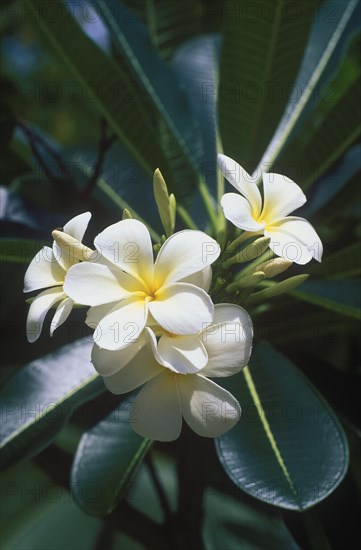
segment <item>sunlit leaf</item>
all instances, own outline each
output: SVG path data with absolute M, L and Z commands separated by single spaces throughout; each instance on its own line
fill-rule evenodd
M 103 391 L 103 385 L 98 375 L 95 371 L 90 361 L 90 352 L 92 344 L 87 338 L 67 345 L 53 353 L 36 360 L 19 370 L 9 381 L 5 387 L 2 396 L 1 441 L 0 446 L 2 453 L 1 467 L 4 468 L 13 463 L 30 458 L 50 444 L 61 428 L 77 407 L 96 396 Z
M 238 376 L 223 380 L 222 384 L 238 398 L 243 410 L 242 416 L 235 428 L 217 440 L 218 455 L 229 477 L 243 490 L 256 498 L 275 506 L 297 510 L 304 510 L 322 500 L 334 490 L 342 480 L 348 467 L 348 449 L 346 437 L 338 420 L 326 402 L 288 359 L 264 342 L 258 344 L 253 352 L 249 366 Z
M 130 490 L 132 480 L 146 454 L 152 445 L 152 441 L 139 436 L 135 433 L 130 424 L 132 421 L 136 422 L 136 411 L 131 397 L 124 401 L 104 419 L 97 424 L 83 435 L 76 453 L 72 469 L 72 483 L 74 487 L 73 495 L 79 506 L 90 514 L 101 515 L 109 514 L 117 505 L 126 492 Z M 86 488 L 92 483 L 98 486 L 100 497 L 96 499 L 88 499 Z

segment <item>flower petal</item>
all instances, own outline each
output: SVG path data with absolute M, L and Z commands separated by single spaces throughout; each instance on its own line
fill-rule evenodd
M 298 264 L 303 265 L 307 263 L 313 258 L 320 262 L 322 257 L 323 249 L 322 243 L 318 235 L 310 223 L 306 219 L 295 217 L 287 217 L 277 221 L 265 231 L 265 236 L 271 237 L 270 247 L 276 255 L 280 256 L 287 260 L 292 261 Z
M 132 359 L 113 374 L 109 376 L 105 376 L 103 379 L 105 386 L 113 393 L 118 395 L 129 392 L 139 387 L 158 375 L 163 373 L 165 369 L 158 365 L 148 347 L 143 347 Z M 108 352 L 105 350 L 100 350 L 99 355 L 103 353 L 114 353 L 118 355 L 122 354 L 125 350 L 114 352 Z
M 78 240 L 82 241 L 89 222 L 91 218 L 91 212 L 85 212 L 72 218 L 69 222 L 67 222 L 63 228 L 64 232 L 68 234 Z
M 141 436 L 160 441 L 172 441 L 178 438 L 181 432 L 182 422 L 181 410 L 176 380 L 177 375 L 175 375 L 164 368 L 164 372 L 150 380 L 142 389 L 135 399 L 135 411 L 131 419 L 133 429 Z
M 91 217 L 91 212 L 86 212 L 71 219 L 63 228 L 64 233 L 68 234 L 76 239 L 81 242 L 86 230 Z M 77 262 L 71 249 L 62 248 L 55 240 L 53 243 L 53 250 L 55 257 L 62 268 L 66 271 L 73 265 Z
M 64 281 L 66 272 L 62 269 L 56 260 L 53 251 L 50 247 L 44 246 L 34 257 L 27 269 L 24 280 L 24 292 L 28 292 L 54 286 L 62 285 Z
M 145 339 L 141 335 L 136 342 L 132 343 L 122 350 L 111 351 L 99 348 L 95 343 L 92 350 L 92 362 L 94 367 L 101 376 L 106 377 L 113 375 L 118 371 L 122 369 L 138 354 L 145 344 Z M 151 355 L 148 349 L 148 355 L 151 356 Z
M 149 302 L 149 310 L 152 315 L 159 325 L 170 333 L 179 335 L 190 334 L 194 334 L 200 330 L 213 319 L 214 307 L 210 298 L 205 291 L 193 285 L 185 283 L 175 283 L 162 288 L 157 293 L 156 300 Z
M 262 207 L 262 200 L 260 192 L 257 185 L 257 178 L 254 178 L 249 174 L 235 161 L 229 157 L 219 154 L 217 160 L 218 165 L 224 176 L 248 201 L 251 207 L 252 215 L 257 219 L 259 215 Z
M 142 287 L 137 280 L 120 270 L 116 270 L 101 264 L 89 262 L 83 262 L 71 267 L 67 273 L 64 285 L 64 290 L 76 303 L 85 305 L 96 306 L 117 301 L 127 297 L 132 293 L 140 291 Z
M 252 215 L 251 207 L 249 203 L 246 199 L 235 193 L 228 193 L 222 196 L 221 203 L 225 218 L 232 222 L 235 226 L 248 231 L 262 231 L 266 224 L 256 222 Z
M 154 333 L 148 329 L 146 329 L 151 337 L 151 343 L 154 355 L 158 363 L 174 372 L 184 374 L 197 372 L 205 367 L 208 361 L 208 355 L 199 335 L 174 336 L 172 337 L 165 335 L 161 336 L 157 344 Z
M 183 417 L 192 430 L 200 436 L 209 437 L 217 437 L 223 434 L 233 427 L 239 420 L 241 413 L 241 409 L 237 400 L 227 391 L 212 381 L 198 374 L 193 375 L 178 376 L 177 379 Z
M 132 344 L 136 343 L 139 339 L 140 335 L 144 328 L 147 316 L 147 309 L 146 302 L 137 296 L 133 296 L 116 304 L 100 321 L 93 335 L 95 343 L 101 348 L 109 350 L 121 350 Z
M 188 276 L 178 282 L 183 282 L 187 283 L 192 284 L 208 292 L 211 283 L 212 277 L 212 269 L 210 265 L 204 269 L 198 272 Z
M 56 303 L 67 297 L 63 291 L 62 287 L 55 287 L 44 291 L 34 298 L 30 305 L 26 323 L 27 340 L 31 343 L 35 342 L 39 338 L 45 317 L 50 308 Z
M 140 281 L 147 284 L 151 284 L 153 276 L 153 252 L 151 240 L 149 232 L 145 225 L 138 220 L 130 219 L 125 219 L 108 227 L 95 238 L 94 243 L 97 250 L 109 261 L 114 265 L 128 273 Z
M 267 223 L 272 223 L 272 221 L 286 216 L 303 205 L 307 201 L 306 197 L 300 187 L 293 181 L 284 175 L 269 173 L 263 173 L 264 203 L 263 211 L 261 214 L 262 219 L 264 217 Z
M 99 306 L 90 307 L 87 314 L 85 322 L 90 328 L 95 329 L 103 317 L 109 313 L 119 302 L 114 302 L 116 303 L 111 303 Z
M 214 318 L 212 323 L 202 331 L 202 341 L 208 353 L 208 362 L 206 367 L 202 370 L 202 375 L 213 377 L 224 377 L 233 375 L 240 371 L 248 362 L 251 353 L 253 333 L 253 323 L 248 313 L 242 307 L 232 304 L 217 304 L 215 307 Z
M 72 310 L 74 303 L 71 299 L 67 297 L 59 303 L 51 323 L 50 330 L 50 336 L 52 336 L 56 328 L 57 328 L 65 322 L 69 316 Z
M 204 269 L 215 261 L 218 257 L 220 253 L 220 247 L 216 241 L 203 232 L 192 230 L 183 230 L 169 237 L 163 245 L 159 252 L 155 263 L 154 280 L 155 287 L 159 288 L 163 285 L 179 281 Z

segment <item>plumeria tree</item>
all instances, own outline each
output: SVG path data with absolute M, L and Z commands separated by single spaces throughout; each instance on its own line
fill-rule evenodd
M 1 438 L 6 549 L 74 548 L 109 548 L 265 548 L 346 548 L 357 542 L 354 516 L 359 482 L 357 471 L 357 418 L 354 406 L 360 289 L 359 211 L 354 207 L 359 169 L 359 3 L 355 0 L 302 2 L 257 0 L 203 2 L 95 0 L 91 2 L 20 0 L 1 6 L 5 60 L 1 77 L 5 92 L 0 103 L 3 123 L 1 237 L 4 345 Z M 28 519 L 44 516 L 42 525 Z

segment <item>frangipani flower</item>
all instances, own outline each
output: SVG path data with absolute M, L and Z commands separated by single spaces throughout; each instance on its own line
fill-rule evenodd
M 96 307 L 95 317 L 99 323 L 94 336 L 99 347 L 111 350 L 125 348 L 138 339 L 147 322 L 149 315 L 165 330 L 173 334 L 192 334 L 200 330 L 204 324 L 212 322 L 214 306 L 206 291 L 199 287 L 209 281 L 209 267 L 217 258 L 220 252 L 219 245 L 202 231 L 184 230 L 168 238 L 161 248 L 154 264 L 152 244 L 149 232 L 144 224 L 134 219 L 126 219 L 108 227 L 96 237 L 94 244 L 101 256 L 101 263 L 88 262 L 73 266 L 68 272 L 64 288 L 68 295 L 78 303 Z M 195 285 L 196 280 L 200 282 L 200 286 Z
M 91 213 L 87 212 L 75 217 L 68 222 L 61 231 L 55 230 L 53 236 L 59 234 L 58 243 L 54 240 L 52 248 L 45 246 L 38 252 L 31 262 L 25 274 L 24 285 L 24 292 L 29 292 L 46 288 L 49 289 L 42 292 L 31 301 L 26 324 L 27 337 L 29 342 L 34 342 L 39 338 L 45 317 L 50 308 L 58 304 L 51 324 L 50 333 L 51 337 L 56 328 L 65 322 L 71 312 L 74 302 L 66 293 L 63 288 L 66 274 L 69 268 L 80 260 L 87 260 L 92 251 L 80 243 L 83 237 L 91 217 Z
M 135 413 L 131 424 L 134 430 L 142 436 L 161 441 L 172 441 L 180 435 L 183 417 L 187 424 L 199 435 L 207 437 L 217 437 L 232 428 L 239 419 L 241 412 L 238 402 L 230 393 L 212 381 L 207 377 L 226 377 L 237 373 L 247 364 L 251 352 L 253 331 L 251 319 L 246 311 L 237 305 L 227 304 L 217 304 L 214 311 L 214 321 L 197 334 L 184 336 L 174 335 L 162 335 L 157 343 L 153 330 L 147 327 L 143 338 L 138 342 L 131 345 L 138 348 L 131 358 L 126 358 L 123 352 L 131 350 L 111 351 L 101 349 L 95 345 L 93 349 L 92 360 L 97 371 L 103 376 L 106 387 L 115 394 L 126 393 L 145 384 L 135 399 Z
M 323 250 L 321 241 L 316 232 L 308 221 L 302 218 L 288 215 L 305 203 L 307 199 L 298 185 L 290 179 L 279 174 L 263 173 L 263 200 L 256 183 L 257 179 L 249 175 L 240 165 L 230 158 L 224 155 L 218 155 L 218 165 L 226 179 L 242 194 L 228 193 L 222 196 L 221 203 L 225 217 L 236 226 L 248 232 L 262 233 L 271 239 L 270 247 L 276 255 L 299 264 L 306 264 L 313 258 L 320 262 Z

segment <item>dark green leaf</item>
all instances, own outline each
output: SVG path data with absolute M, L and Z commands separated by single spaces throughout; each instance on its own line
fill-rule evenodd
M 212 487 L 206 487 L 204 499 L 205 503 L 205 517 L 203 533 L 206 550 L 234 549 L 239 548 L 250 550 L 271 549 L 281 549 L 294 550 L 299 548 L 286 527 L 279 511 L 270 509 L 266 511 L 246 503 L 237 492 L 237 488 L 233 491 L 228 488 L 224 490 L 222 486 Z
M 312 194 L 307 202 L 298 213 L 298 215 L 307 218 L 312 215 L 325 206 L 340 193 L 340 192 L 361 170 L 361 145 L 356 145 L 347 152 L 332 170 L 328 173 L 311 190 Z
M 44 246 L 45 242 L 28 239 L 20 239 L 0 238 L 0 262 L 11 263 L 29 264 L 39 250 Z
M 308 281 L 298 290 L 291 291 L 291 295 L 299 299 L 345 315 L 359 319 L 361 318 L 361 282 L 357 279 L 347 279 L 342 281 Z
M 344 248 L 337 252 L 328 256 L 324 257 L 322 263 L 313 265 L 310 270 L 312 274 L 319 276 L 323 276 L 329 279 L 344 279 L 347 277 L 355 277 L 361 273 L 361 243 L 357 242 L 348 247 Z
M 119 53 L 125 58 L 138 81 L 144 89 L 163 123 L 166 127 L 171 137 L 176 143 L 183 160 L 186 164 L 190 163 L 196 174 L 200 171 L 202 156 L 202 145 L 199 127 L 190 110 L 186 95 L 179 85 L 174 73 L 169 67 L 157 54 L 153 47 L 147 28 L 133 16 L 130 20 L 131 14 L 122 2 L 96 0 L 97 8 L 108 28 Z M 124 21 L 132 21 L 131 25 L 124 24 Z M 182 195 L 183 190 L 179 188 L 178 195 Z
M 131 487 L 131 482 L 153 441 L 138 436 L 129 424 L 133 421 L 137 421 L 132 396 L 121 403 L 112 413 L 83 435 L 76 453 L 72 469 L 72 483 L 74 487 L 73 496 L 80 507 L 87 512 L 94 515 L 107 515 L 119 504 L 120 500 Z M 92 484 L 96 484 L 99 492 L 99 499 L 88 498 L 87 488 Z
M 6 385 L 2 394 L 1 442 L 0 447 L 2 451 L 1 467 L 4 468 L 13 463 L 33 456 L 49 445 L 75 409 L 103 391 L 103 386 L 90 361 L 90 352 L 92 345 L 87 338 L 63 347 L 55 352 L 32 362 L 24 367 L 13 376 Z
M 243 409 L 243 415 L 235 428 L 217 440 L 218 455 L 228 475 L 239 487 L 251 495 L 272 505 L 297 510 L 304 510 L 322 500 L 334 490 L 343 479 L 348 465 L 348 450 L 346 437 L 336 417 L 328 405 L 291 362 L 268 344 L 262 342 L 254 350 L 249 367 L 239 376 L 223 380 L 222 384 L 235 395 Z
M 301 62 L 317 2 L 290 2 L 283 0 L 271 3 L 267 0 L 261 0 L 256 4 L 249 0 L 233 2 L 226 2 L 223 12 L 222 46 L 219 91 L 219 115 L 221 136 L 225 153 L 234 158 L 250 172 L 256 167 L 275 131 L 284 110 Z
M 280 171 L 282 166 L 297 167 L 302 179 L 302 187 L 306 188 L 328 170 L 332 165 L 354 142 L 361 133 L 360 116 L 360 77 L 361 71 L 358 57 L 359 49 L 359 40 L 354 40 L 347 55 L 336 73 L 320 95 L 320 100 L 307 116 L 298 132 L 285 148 L 274 167 L 275 171 Z
M 160 166 L 165 171 L 167 163 L 154 137 L 154 131 L 144 110 L 141 103 L 134 94 L 128 77 L 115 62 L 100 50 L 81 30 L 61 0 L 55 0 L 44 9 L 41 0 L 25 0 L 34 21 L 69 70 L 75 77 L 83 88 L 83 93 L 107 120 L 109 124 L 120 140 L 128 149 L 137 161 L 152 176 L 155 167 Z

